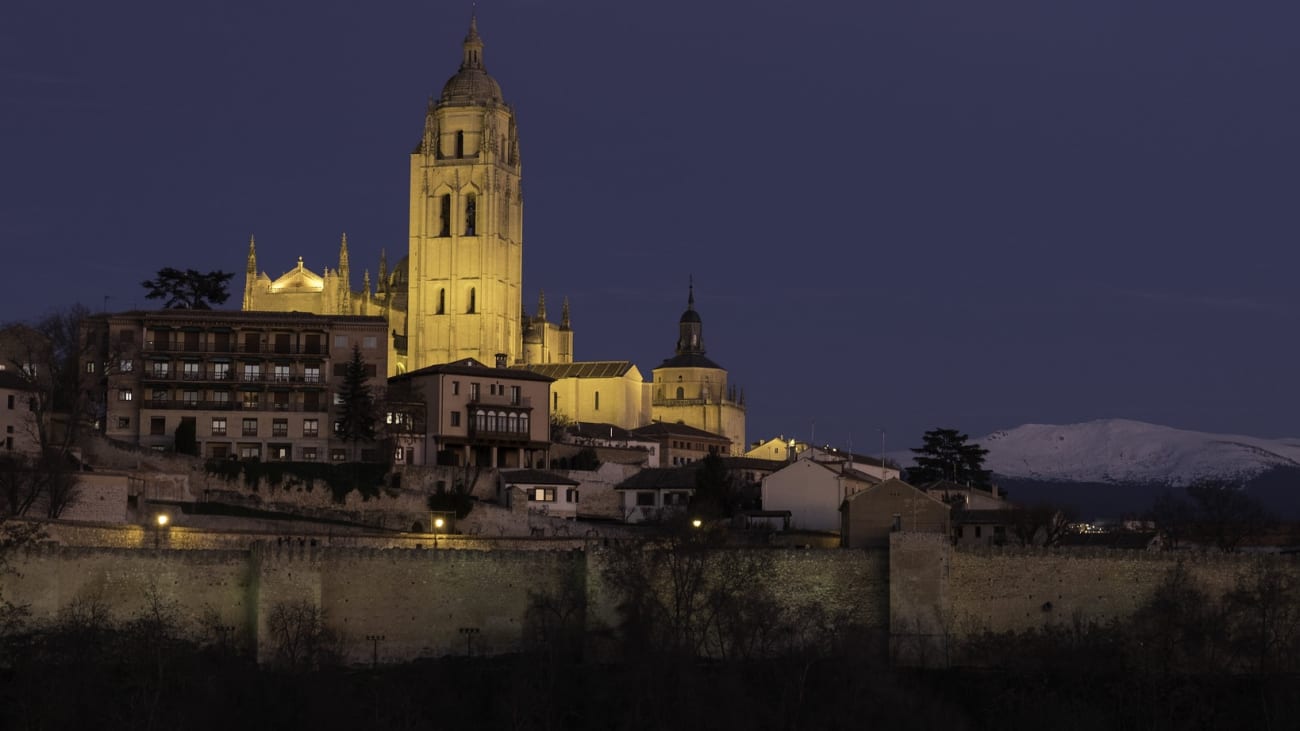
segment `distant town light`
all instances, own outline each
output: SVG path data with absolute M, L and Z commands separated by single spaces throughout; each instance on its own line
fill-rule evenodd
M 157 526 L 162 527 L 167 525 L 169 521 L 169 517 L 167 514 L 163 514 L 159 513 L 156 517 Z

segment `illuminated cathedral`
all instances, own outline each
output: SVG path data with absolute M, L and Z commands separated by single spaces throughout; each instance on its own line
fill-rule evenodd
M 389 328 L 389 376 L 471 357 L 485 364 L 502 363 L 543 373 L 553 378 L 550 413 L 569 420 L 605 422 L 631 429 L 657 420 L 683 423 L 730 437 L 734 455 L 745 451 L 743 395 L 727 383 L 727 371 L 704 357 L 701 320 L 695 310 L 693 288 L 680 323 L 676 354 L 653 371 L 653 383 L 644 383 L 640 371 L 629 361 L 577 362 L 574 358 L 574 340 L 569 303 L 563 302 L 558 323 L 549 321 L 544 293 L 531 316 L 523 304 L 523 204 L 519 137 L 514 112 L 505 102 L 499 85 L 483 65 L 483 43 L 472 18 L 458 70 L 428 104 L 421 136 L 410 156 L 408 251 L 391 269 L 382 253 L 374 282 L 364 270 L 361 291 L 353 290 L 346 233 L 341 237 L 337 266 L 315 273 L 299 258 L 296 266 L 275 279 L 257 269 L 255 241 L 250 237 L 242 309 L 384 316 Z

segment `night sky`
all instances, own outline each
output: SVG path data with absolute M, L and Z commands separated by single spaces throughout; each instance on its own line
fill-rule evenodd
M 519 117 L 525 188 L 525 299 L 531 312 L 542 289 L 554 320 L 563 296 L 571 300 L 578 359 L 631 359 L 645 375 L 671 353 L 692 274 L 708 353 L 746 390 L 750 440 L 782 434 L 875 452 L 884 427 L 890 451 L 917 445 L 925 429 L 950 425 L 978 435 L 1027 422 L 1060 423 L 1119 416 L 1198 430 L 1297 437 L 1300 204 L 1300 4 L 1292 0 L 894 0 L 889 2 L 484 0 L 477 9 L 487 65 Z M 458 68 L 470 2 L 79 2 L 8 0 L 0 11 L 0 231 L 5 275 L 0 320 L 28 319 L 73 302 L 114 310 L 151 306 L 138 283 L 163 266 L 234 271 L 232 306 L 238 307 L 249 233 L 257 235 L 259 266 L 275 278 L 302 257 L 315 272 L 336 264 L 339 235 L 348 232 L 355 288 L 386 247 L 391 264 L 407 249 L 407 158 L 421 134 L 425 103 Z

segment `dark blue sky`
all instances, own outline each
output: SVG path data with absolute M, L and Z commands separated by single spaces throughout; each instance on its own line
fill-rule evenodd
M 1192 429 L 1297 436 L 1297 244 L 1300 240 L 1300 5 L 1292 0 L 991 0 L 656 2 L 485 0 L 478 9 L 486 63 L 518 114 L 525 167 L 525 301 L 571 299 L 580 359 L 632 359 L 646 374 L 672 351 L 689 274 L 694 274 L 708 352 L 748 394 L 750 439 L 783 434 L 875 451 L 883 426 L 890 450 L 916 445 L 927 427 L 954 426 L 978 434 L 1027 422 L 1063 423 L 1118 415 Z M 408 154 L 419 138 L 425 101 L 457 69 L 469 2 L 106 3 L 11 0 L 0 11 L 0 228 L 6 274 L 0 320 L 26 319 L 74 301 L 115 310 L 147 305 L 138 282 L 164 266 L 230 270 L 241 280 L 248 233 L 257 234 L 260 266 L 276 277 L 302 256 L 316 270 L 335 264 L 340 232 L 348 231 L 356 277 L 386 247 L 392 262 L 406 249 Z

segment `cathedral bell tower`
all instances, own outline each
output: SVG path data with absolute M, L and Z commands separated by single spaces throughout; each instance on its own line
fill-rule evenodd
M 512 363 L 522 358 L 522 202 L 520 184 L 521 167 L 516 125 L 512 109 L 504 103 L 499 84 L 484 70 L 482 42 L 473 17 L 464 43 L 461 67 L 445 84 L 437 101 L 431 99 L 426 112 L 423 137 L 411 156 L 410 181 L 408 329 L 403 371 L 471 357 L 489 365 L 496 354 L 505 352 Z

